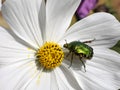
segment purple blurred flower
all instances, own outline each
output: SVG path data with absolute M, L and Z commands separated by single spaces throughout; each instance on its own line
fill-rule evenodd
M 81 3 L 78 8 L 76 12 L 76 14 L 79 20 L 80 19 L 81 19 L 87 16 L 88 15 L 90 10 L 94 9 L 95 5 L 97 4 L 98 0 L 82 0 Z

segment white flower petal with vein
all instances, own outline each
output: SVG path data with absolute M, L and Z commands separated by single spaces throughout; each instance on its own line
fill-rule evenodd
M 3 4 L 2 9 L 2 13 L 7 22 L 10 26 L 12 30 L 7 30 L 1 27 L 0 28 L 0 90 L 116 90 L 120 88 L 120 55 L 114 51 L 110 50 L 109 48 L 116 44 L 119 39 L 120 41 L 120 24 L 115 18 L 115 17 L 107 13 L 97 13 L 89 16 L 81 20 L 75 24 L 73 26 L 69 27 L 71 20 L 81 0 L 47 0 L 46 4 L 43 0 L 31 0 L 33 1 L 25 0 L 6 0 Z M 66 56 L 67 50 L 62 47 L 66 43 L 65 39 L 68 43 L 74 41 L 79 41 L 83 42 L 93 40 L 91 43 L 85 43 L 92 47 L 94 52 L 93 56 L 91 60 L 85 60 L 86 72 L 83 70 L 85 69 L 77 56 L 74 55 L 72 65 L 69 69 L 71 61 L 71 53 L 67 58 Z

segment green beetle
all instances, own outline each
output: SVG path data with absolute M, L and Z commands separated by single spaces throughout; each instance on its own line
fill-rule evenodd
M 69 52 L 67 56 L 71 53 L 72 53 L 71 62 L 70 66 L 68 67 L 71 67 L 73 59 L 73 55 L 77 55 L 82 63 L 84 67 L 85 71 L 87 70 L 85 69 L 86 67 L 84 63 L 83 59 L 91 59 L 93 57 L 94 51 L 93 53 L 93 48 L 89 46 L 86 44 L 84 43 L 91 43 L 93 40 L 89 41 L 82 42 L 78 41 L 73 41 L 69 43 L 65 42 L 67 43 L 62 46 L 70 51 Z

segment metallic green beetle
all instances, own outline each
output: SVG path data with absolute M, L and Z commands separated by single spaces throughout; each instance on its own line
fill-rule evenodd
M 87 70 L 85 69 L 86 67 L 84 63 L 83 59 L 91 59 L 93 56 L 93 52 L 94 54 L 93 49 L 93 48 L 84 43 L 91 43 L 93 40 L 90 41 L 81 42 L 79 41 L 73 41 L 69 43 L 65 42 L 67 43 L 63 45 L 63 47 L 68 49 L 69 51 L 69 52 L 67 56 L 71 53 L 72 53 L 71 62 L 70 66 L 68 67 L 71 67 L 73 59 L 73 55 L 77 55 L 82 63 L 84 67 L 85 71 Z

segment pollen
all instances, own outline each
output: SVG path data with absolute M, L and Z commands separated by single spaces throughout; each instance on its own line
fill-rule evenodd
M 62 62 L 64 57 L 64 52 L 63 52 L 61 47 L 56 43 L 52 42 L 46 42 L 43 46 L 39 48 L 36 54 L 37 59 L 38 57 L 38 61 L 39 61 L 41 66 L 42 66 L 46 69 L 53 69 L 61 65 Z

